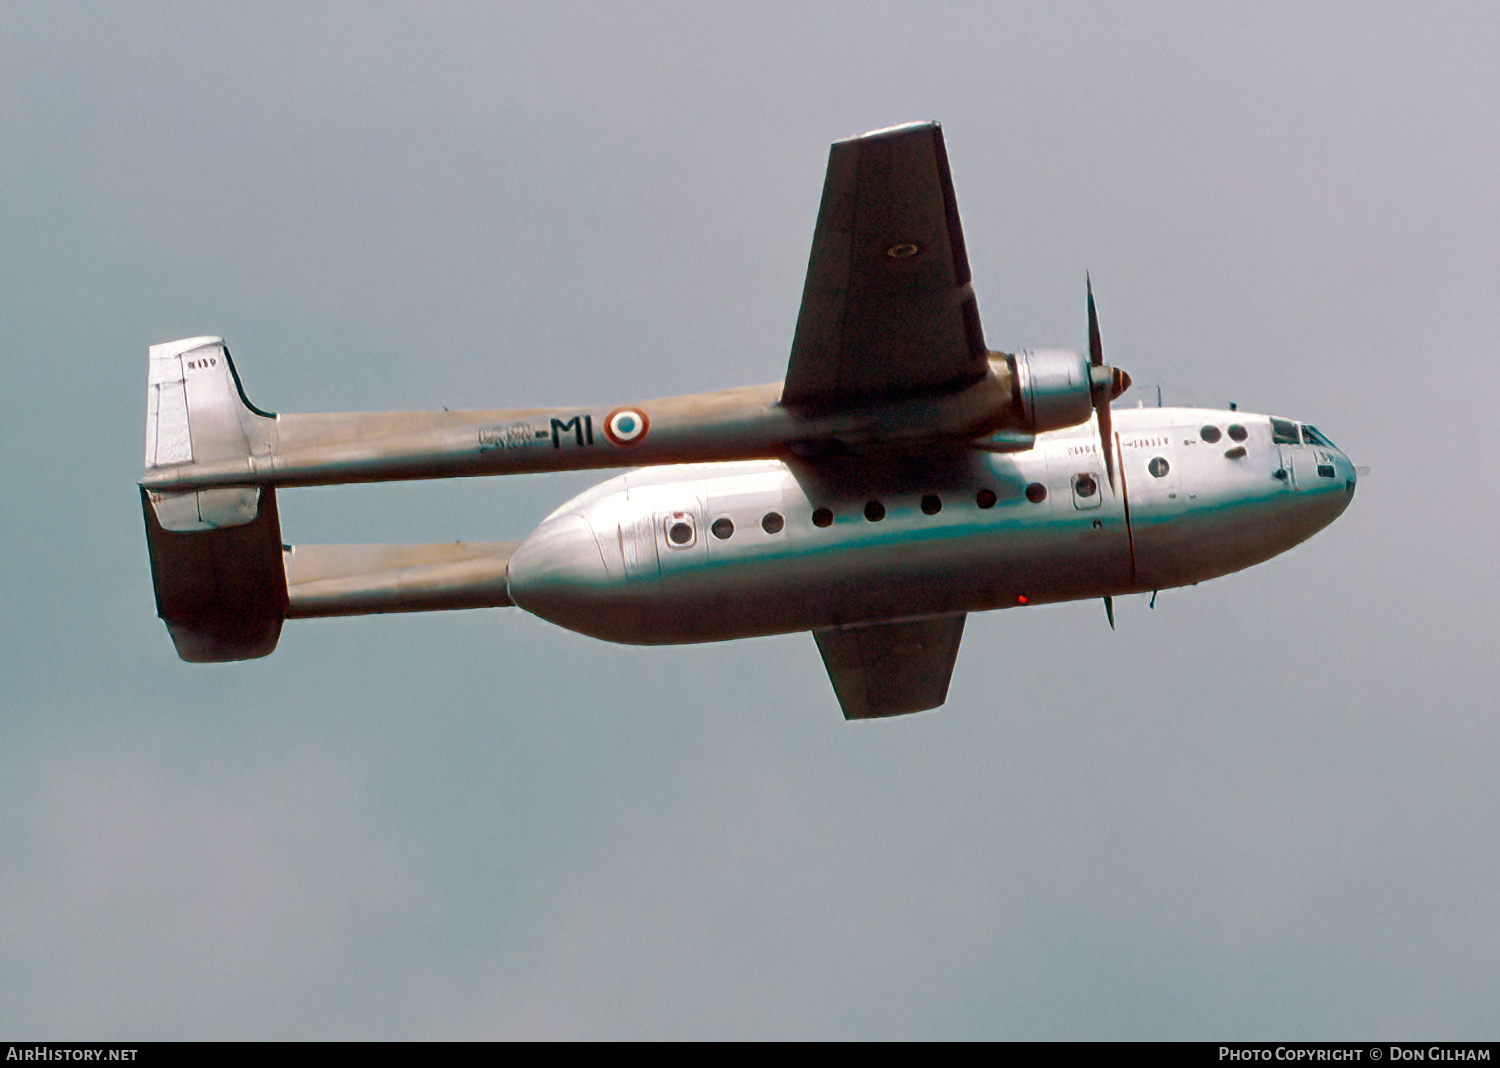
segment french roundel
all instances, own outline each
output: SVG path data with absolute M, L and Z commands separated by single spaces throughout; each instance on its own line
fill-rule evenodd
M 649 427 L 649 419 L 645 412 L 631 407 L 613 410 L 607 417 L 605 423 L 605 434 L 610 443 L 618 447 L 629 447 L 639 444 L 647 434 Z

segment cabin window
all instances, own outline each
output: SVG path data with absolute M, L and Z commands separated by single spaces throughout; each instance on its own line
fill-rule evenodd
M 719 540 L 726 540 L 731 537 L 734 531 L 734 525 L 731 519 L 727 517 L 722 517 L 715 520 L 711 527 L 711 531 Z
M 1204 425 L 1200 431 L 1200 435 L 1203 441 L 1210 444 L 1217 443 L 1221 438 L 1221 432 L 1217 426 L 1211 425 Z
M 923 513 L 930 516 L 936 514 L 942 510 L 942 502 L 940 496 L 933 494 L 927 494 L 922 497 L 920 506 Z
M 981 509 L 991 509 L 997 502 L 997 496 L 993 490 L 986 488 L 981 488 L 976 495 L 976 504 Z
M 1097 482 L 1089 473 L 1081 473 L 1073 477 L 1073 483 L 1075 492 L 1079 498 L 1090 498 L 1097 492 Z
M 765 514 L 761 522 L 762 529 L 768 534 L 775 534 L 780 532 L 784 526 L 784 518 L 780 513 L 772 511 Z
M 666 532 L 668 540 L 674 548 L 685 548 L 693 544 L 695 540 L 695 527 L 691 515 L 686 513 L 673 513 L 667 521 Z
M 1161 457 L 1155 457 L 1148 463 L 1148 470 L 1153 477 L 1160 478 L 1165 476 L 1170 471 L 1170 466 L 1167 460 Z
M 1335 478 L 1336 474 L 1334 465 L 1320 464 L 1317 468 L 1317 472 L 1320 477 L 1329 478 Z
M 1033 482 L 1028 485 L 1025 492 L 1027 500 L 1034 504 L 1042 503 L 1047 498 L 1047 490 L 1045 485 L 1039 482 Z
M 833 523 L 834 517 L 833 512 L 829 509 L 825 507 L 821 507 L 814 510 L 812 517 L 812 521 L 815 526 L 821 528 L 825 528 L 829 526 Z
M 1314 427 L 1304 424 L 1301 429 L 1304 441 L 1308 444 L 1332 449 L 1337 447 Z
M 1237 442 L 1242 442 L 1246 440 L 1248 436 L 1248 432 L 1244 426 L 1237 424 L 1233 424 L 1228 427 L 1227 432 L 1230 438 Z
M 867 520 L 871 522 L 878 522 L 884 519 L 886 515 L 886 509 L 882 502 L 877 499 L 868 500 L 864 507 L 864 515 Z
M 1272 439 L 1274 444 L 1286 444 L 1293 445 L 1300 444 L 1297 425 L 1291 421 L 1271 418 Z

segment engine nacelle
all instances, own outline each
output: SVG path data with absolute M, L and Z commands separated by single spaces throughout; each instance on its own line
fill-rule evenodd
M 1039 433 L 1077 425 L 1087 421 L 1093 410 L 1092 391 L 1088 360 L 1083 354 L 1065 350 L 1039 350 L 1022 352 L 1010 357 L 1022 424 L 1029 433 Z

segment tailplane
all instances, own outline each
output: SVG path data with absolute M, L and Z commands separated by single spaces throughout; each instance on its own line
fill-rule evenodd
M 257 457 L 268 464 L 274 436 L 275 417 L 256 408 L 247 401 L 225 345 L 219 337 L 196 337 L 149 347 L 145 468 L 148 475 L 161 469 L 189 470 L 197 464 L 243 463 L 247 482 L 255 471 Z M 252 485 L 169 493 L 152 493 L 149 500 L 163 529 L 174 532 L 203 531 L 252 523 L 259 514 L 260 490 Z
M 254 407 L 247 399 L 221 338 L 197 337 L 150 347 L 145 468 L 148 485 L 153 475 L 188 476 L 211 464 L 218 484 L 206 489 L 162 492 L 142 486 L 142 501 L 157 606 L 182 660 L 193 662 L 225 662 L 265 657 L 276 648 L 285 619 L 496 607 L 512 605 L 508 592 L 508 560 L 517 543 L 461 543 L 430 545 L 283 545 L 274 486 L 259 484 L 271 469 L 279 425 L 277 417 Z
M 159 616 L 165 621 L 181 658 L 193 662 L 231 661 L 263 657 L 275 649 L 286 613 L 288 596 L 274 487 L 248 485 L 169 493 L 141 490 Z M 269 456 L 275 419 L 247 401 L 222 338 L 196 337 L 149 347 L 145 472 L 213 462 L 243 462 L 248 478 L 257 456 Z

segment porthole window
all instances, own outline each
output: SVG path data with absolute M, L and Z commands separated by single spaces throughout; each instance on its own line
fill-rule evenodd
M 722 517 L 715 520 L 711 526 L 711 531 L 715 536 L 721 540 L 726 540 L 731 537 L 734 531 L 734 525 L 731 519 L 727 517 Z
M 672 545 L 676 547 L 686 547 L 693 543 L 695 536 L 695 531 L 691 519 L 677 512 L 668 522 L 667 529 L 667 536 Z
M 934 515 L 941 511 L 942 507 L 942 502 L 940 496 L 933 494 L 927 494 L 922 497 L 920 506 L 923 513 L 927 515 Z
M 1148 465 L 1148 470 L 1153 477 L 1160 478 L 1165 476 L 1170 471 L 1170 466 L 1167 460 L 1161 457 L 1156 457 L 1151 460 Z
M 1221 432 L 1217 426 L 1211 425 L 1204 425 L 1200 431 L 1200 435 L 1203 441 L 1210 444 L 1217 443 L 1221 438 Z
M 815 526 L 821 528 L 829 527 L 833 522 L 834 516 L 831 510 L 825 507 L 821 507 L 814 510 L 812 517 L 812 521 Z
M 1098 491 L 1097 482 L 1089 473 L 1080 473 L 1074 477 L 1073 483 L 1075 492 L 1079 498 L 1090 498 Z
M 871 522 L 877 522 L 883 520 L 886 514 L 886 509 L 882 502 L 873 498 L 867 502 L 864 507 L 864 515 L 867 520 Z
M 1042 503 L 1047 498 L 1047 490 L 1045 485 L 1039 482 L 1033 482 L 1028 485 L 1025 492 L 1027 500 L 1034 504 Z
M 1248 432 L 1244 426 L 1237 424 L 1233 424 L 1228 427 L 1228 434 L 1231 439 L 1237 442 L 1242 442 L 1246 440 Z
M 771 534 L 779 533 L 783 529 L 784 523 L 784 518 L 780 513 L 772 511 L 765 514 L 761 522 L 761 526 L 766 533 Z
M 976 493 L 976 504 L 981 509 L 991 509 L 997 502 L 997 496 L 991 489 L 983 488 Z

